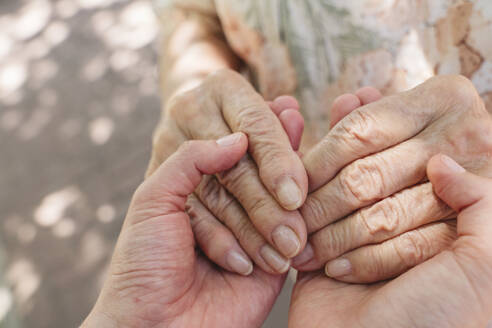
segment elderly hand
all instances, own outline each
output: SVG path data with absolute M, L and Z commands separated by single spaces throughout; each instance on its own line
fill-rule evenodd
M 291 258 L 299 253 L 304 247 L 307 237 L 304 221 L 297 209 L 304 202 L 307 192 L 307 176 L 302 162 L 295 152 L 298 148 L 303 122 L 294 99 L 288 97 L 272 103 L 272 109 L 242 76 L 232 71 L 222 70 L 209 76 L 201 85 L 190 91 L 175 96 L 167 102 L 163 118 L 155 132 L 152 157 L 147 174 L 148 176 L 186 140 L 213 139 L 235 132 L 244 132 L 249 138 L 249 154 L 234 167 L 226 172 L 215 176 L 207 176 L 196 190 L 196 197 L 190 198 L 189 203 L 193 229 L 197 242 L 205 254 L 216 263 L 226 269 L 246 275 L 250 273 L 251 259 L 264 270 L 271 273 L 283 273 L 288 270 Z M 250 263 L 250 267 L 238 267 L 227 260 L 231 256 L 240 257 Z
M 191 141 L 182 145 L 179 150 L 165 161 L 135 192 L 114 252 L 108 275 L 96 305 L 84 323 L 85 327 L 260 327 L 270 310 L 282 286 L 284 280 L 256 268 L 248 278 L 219 269 L 205 258 L 195 253 L 195 239 L 191 230 L 190 219 L 185 211 L 185 203 L 188 195 L 192 193 L 200 182 L 202 174 L 214 174 L 230 168 L 246 153 L 248 143 L 245 134 L 237 133 L 215 141 Z M 247 268 L 248 263 L 232 255 L 228 260 Z
M 319 269 L 326 263 L 325 270 L 328 275 L 342 281 L 353 282 L 373 282 L 395 276 L 430 258 L 451 244 L 456 237 L 456 214 L 433 194 L 431 184 L 426 181 L 426 163 L 434 155 L 441 152 L 452 156 L 473 172 L 491 176 L 492 120 L 483 103 L 470 81 L 460 76 L 443 76 L 433 78 L 408 92 L 387 97 L 354 110 L 339 122 L 303 159 L 309 178 L 310 193 L 301 211 L 311 237 L 306 248 L 294 261 L 294 266 L 302 271 Z
M 467 172 L 447 156 L 437 154 L 428 164 L 428 175 L 438 196 L 458 213 L 457 239 L 450 249 L 415 267 L 392 281 L 375 284 L 361 285 L 339 282 L 326 277 L 321 273 L 303 273 L 296 285 L 292 298 L 289 316 L 289 328 L 300 327 L 304 328 L 325 326 L 334 327 L 455 327 L 485 327 L 492 314 L 492 204 L 492 180 L 476 176 Z

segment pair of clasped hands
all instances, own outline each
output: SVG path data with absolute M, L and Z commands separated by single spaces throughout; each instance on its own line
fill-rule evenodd
M 492 316 L 492 181 L 485 176 L 492 176 L 492 119 L 470 81 L 458 76 L 435 77 L 407 92 L 383 98 L 376 89 L 367 88 L 339 97 L 331 108 L 332 128 L 323 139 L 302 155 L 298 151 L 304 123 L 297 102 L 291 97 L 281 97 L 266 103 L 242 76 L 230 71 L 221 71 L 208 76 L 200 86 L 170 99 L 154 136 L 154 148 L 147 178 L 134 193 L 100 296 L 83 325 L 90 327 L 260 327 L 270 311 L 281 289 L 290 265 L 299 270 L 289 312 L 289 327 L 484 327 Z

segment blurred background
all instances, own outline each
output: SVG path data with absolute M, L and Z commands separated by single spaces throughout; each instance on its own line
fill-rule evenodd
M 132 193 L 143 177 L 150 154 L 151 134 L 159 116 L 159 99 L 157 93 L 157 60 L 156 55 L 157 23 L 149 1 L 90 0 L 0 0 L 0 200 L 3 286 L 0 290 L 0 320 L 2 327 L 76 327 L 89 311 L 97 295 L 105 269 Z
M 150 156 L 152 131 L 158 121 L 160 107 L 157 76 L 158 25 L 149 0 L 0 0 L 0 270 L 0 327 L 77 327 L 90 310 L 97 296 L 104 273 L 133 191 L 142 180 Z M 286 326 L 285 313 L 289 299 L 285 295 L 265 327 Z

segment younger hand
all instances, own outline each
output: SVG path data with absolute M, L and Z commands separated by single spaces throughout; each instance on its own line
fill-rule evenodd
M 186 198 L 193 192 L 200 182 L 203 174 L 214 174 L 229 169 L 245 155 L 248 145 L 246 136 L 242 133 L 236 133 L 215 141 L 193 141 L 185 143 L 154 172 L 135 192 L 116 246 L 107 277 L 95 307 L 84 323 L 85 327 L 259 327 L 267 316 L 281 288 L 285 276 L 273 276 L 253 267 L 250 263 L 229 253 L 226 259 L 236 266 L 243 266 L 246 272 L 253 272 L 247 278 L 218 268 L 195 251 L 195 240 L 185 208 Z

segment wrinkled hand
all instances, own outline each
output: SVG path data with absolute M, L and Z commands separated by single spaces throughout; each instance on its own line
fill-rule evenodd
M 200 247 L 207 256 L 220 266 L 234 272 L 248 274 L 250 269 L 234 267 L 227 260 L 231 253 L 251 263 L 250 258 L 265 271 L 272 273 L 285 273 L 290 264 L 288 259 L 298 254 L 304 247 L 307 237 L 304 221 L 297 209 L 304 202 L 307 192 L 307 176 L 302 162 L 295 152 L 298 148 L 303 123 L 296 101 L 289 97 L 273 102 L 271 108 L 242 76 L 232 71 L 224 70 L 211 75 L 197 88 L 175 96 L 167 102 L 164 115 L 154 135 L 152 158 L 147 173 L 147 177 L 186 140 L 215 139 L 233 132 L 244 132 L 249 138 L 249 155 L 244 158 L 233 168 L 224 173 L 205 177 L 188 203 L 194 233 Z
M 337 124 L 322 141 L 303 157 L 309 180 L 310 193 L 301 211 L 311 237 L 306 248 L 294 261 L 294 266 L 301 270 L 316 270 L 326 265 L 325 270 L 328 275 L 347 282 L 373 282 L 395 276 L 430 258 L 450 245 L 456 239 L 456 214 L 432 192 L 432 187 L 426 176 L 426 163 L 434 154 L 443 153 L 450 155 L 473 172 L 492 177 L 491 155 L 492 149 L 492 120 L 483 103 L 470 81 L 461 76 L 441 76 L 436 77 L 405 93 L 387 97 L 354 110 Z
M 485 327 L 492 314 L 492 204 L 492 180 L 476 176 L 467 172 L 447 156 L 437 155 L 429 162 L 428 175 L 438 196 L 459 214 L 457 227 L 458 237 L 450 249 L 415 267 L 392 281 L 375 284 L 359 285 L 332 280 L 321 273 L 304 273 L 297 282 L 292 297 L 289 319 L 289 327 L 382 327 L 457 327 Z
M 237 133 L 216 141 L 191 141 L 185 144 L 163 164 L 135 192 L 113 255 L 108 275 L 96 305 L 84 323 L 85 327 L 260 327 L 270 310 L 281 288 L 283 281 L 279 276 L 270 275 L 257 268 L 248 278 L 219 269 L 201 255 L 195 254 L 195 241 L 188 216 L 185 211 L 185 203 L 188 195 L 192 193 L 200 182 L 202 174 L 214 174 L 230 168 L 246 153 L 248 143 L 245 134 Z M 244 267 L 249 266 L 242 259 L 233 256 L 227 259 Z

